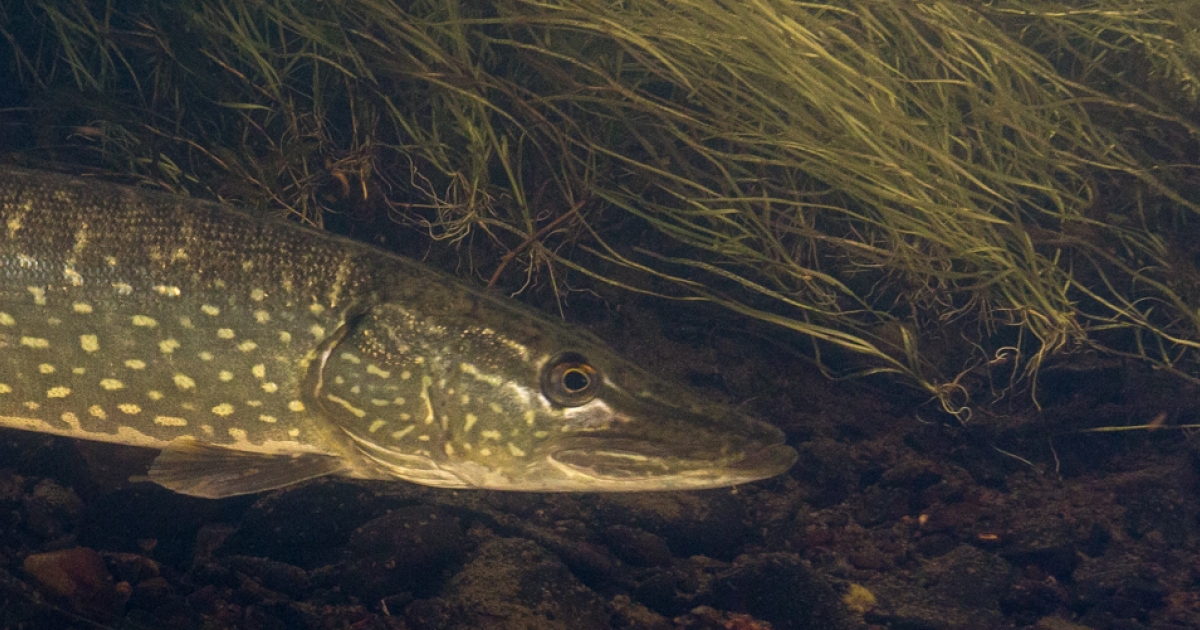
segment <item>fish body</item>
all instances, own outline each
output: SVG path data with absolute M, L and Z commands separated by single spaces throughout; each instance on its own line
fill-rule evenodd
M 255 217 L 218 204 L 62 175 L 0 166 L 0 427 L 160 449 L 149 477 L 170 489 L 197 496 L 220 497 L 262 491 L 329 474 L 372 479 L 402 479 L 431 486 L 539 491 L 627 491 L 719 487 L 768 477 L 785 471 L 796 458 L 777 429 L 719 405 L 697 402 L 688 391 L 666 383 L 612 352 L 589 334 L 553 321 L 508 299 L 481 292 L 441 272 L 366 245 L 282 221 Z

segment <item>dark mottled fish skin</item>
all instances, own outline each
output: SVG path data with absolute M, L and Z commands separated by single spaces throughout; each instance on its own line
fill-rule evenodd
M 776 429 L 717 406 L 692 402 L 689 393 L 657 381 L 586 335 L 420 265 L 355 242 L 204 202 L 67 176 L 0 166 L 0 426 L 163 449 L 150 476 L 177 491 L 215 497 L 259 491 L 330 473 L 366 478 L 400 478 L 436 486 L 559 491 L 687 488 L 729 485 L 785 471 L 795 458 Z

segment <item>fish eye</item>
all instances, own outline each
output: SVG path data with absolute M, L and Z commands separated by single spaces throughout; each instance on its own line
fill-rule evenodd
M 599 370 L 580 354 L 567 352 L 559 355 L 547 363 L 542 373 L 541 384 L 543 394 L 553 403 L 565 407 L 573 407 L 582 405 L 594 399 L 598 392 L 602 381 Z

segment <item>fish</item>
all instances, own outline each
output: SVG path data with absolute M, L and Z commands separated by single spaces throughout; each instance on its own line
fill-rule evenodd
M 587 332 L 413 260 L 349 239 L 224 204 L 53 172 L 0 167 L 0 427 L 159 450 L 147 473 L 151 481 L 182 494 L 216 499 L 277 489 L 327 475 L 376 480 L 401 480 L 435 487 L 547 492 L 624 492 L 725 487 L 771 477 L 787 471 L 798 457 L 778 428 L 652 374 Z

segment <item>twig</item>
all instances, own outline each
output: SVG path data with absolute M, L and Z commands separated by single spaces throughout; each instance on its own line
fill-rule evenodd
M 581 201 L 575 205 L 568 211 L 564 213 L 534 233 L 518 246 L 508 252 L 502 257 L 499 265 L 491 277 L 486 287 L 488 290 L 492 289 L 497 282 L 502 272 L 513 259 L 522 251 L 554 229 L 565 220 L 569 217 L 577 213 L 582 207 L 584 202 Z

